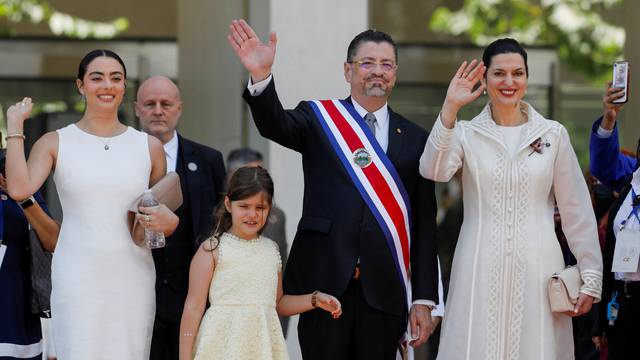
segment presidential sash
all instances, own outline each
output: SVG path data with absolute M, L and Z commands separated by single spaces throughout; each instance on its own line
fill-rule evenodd
M 321 100 L 308 102 L 315 114 L 337 155 L 353 182 L 376 219 L 385 236 L 394 261 L 397 272 L 406 297 L 407 312 L 410 308 L 412 299 L 411 294 L 411 285 L 409 280 L 410 266 L 411 222 L 410 201 L 406 191 L 395 168 L 377 141 L 374 135 L 350 102 L 342 100 Z

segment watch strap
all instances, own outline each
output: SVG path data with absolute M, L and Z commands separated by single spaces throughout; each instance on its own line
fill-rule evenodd
M 32 196 L 30 196 L 30 197 L 24 200 L 19 202 L 20 207 L 24 210 L 35 204 L 36 201 L 34 197 Z

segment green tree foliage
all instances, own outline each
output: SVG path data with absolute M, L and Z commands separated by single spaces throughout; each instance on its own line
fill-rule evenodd
M 128 28 L 129 24 L 128 19 L 121 17 L 108 22 L 97 22 L 79 18 L 69 14 L 58 11 L 50 5 L 47 1 L 39 0 L 0 0 L 0 18 L 4 18 L 13 23 L 28 21 L 35 24 L 43 22 L 47 22 L 49 27 L 53 34 L 60 36 L 64 36 L 76 38 L 92 38 L 99 39 L 112 38 Z M 7 35 L 11 35 L 12 32 L 10 27 L 0 25 L 0 34 Z
M 560 60 L 597 82 L 610 75 L 611 63 L 621 58 L 625 39 L 625 30 L 604 21 L 598 13 L 622 2 L 622 0 L 542 0 L 536 1 L 514 0 L 465 0 L 461 9 L 453 11 L 445 7 L 438 7 L 430 20 L 430 28 L 435 32 L 466 36 L 476 45 L 483 46 L 498 38 L 511 37 L 526 45 L 538 45 L 553 46 L 557 48 Z

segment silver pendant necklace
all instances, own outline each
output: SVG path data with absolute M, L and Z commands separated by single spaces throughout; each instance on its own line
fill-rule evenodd
M 103 143 L 104 147 L 103 147 L 105 151 L 109 150 L 110 149 L 109 144 L 112 139 L 113 138 L 106 138 L 106 141 L 105 138 L 97 137 L 99 141 L 100 140 Z

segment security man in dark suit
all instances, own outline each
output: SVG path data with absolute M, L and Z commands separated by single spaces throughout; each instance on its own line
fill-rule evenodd
M 167 171 L 176 171 L 180 178 L 183 196 L 183 205 L 175 211 L 181 220 L 174 234 L 167 238 L 166 247 L 152 250 L 156 269 L 156 312 L 150 358 L 154 360 L 178 360 L 179 342 L 179 330 L 182 312 L 188 289 L 188 277 L 190 263 L 200 241 L 209 235 L 213 221 L 212 216 L 216 204 L 220 201 L 224 190 L 225 170 L 223 159 L 219 151 L 189 140 L 179 135 L 176 130 L 181 115 L 182 105 L 179 89 L 170 79 L 162 76 L 154 76 L 142 83 L 138 90 L 135 110 L 143 131 L 158 138 L 163 144 L 167 162 Z
M 300 315 L 298 330 L 302 354 L 305 359 L 394 359 L 399 340 L 410 321 L 414 347 L 423 344 L 434 329 L 430 312 L 438 298 L 438 285 L 435 230 L 436 205 L 433 182 L 423 179 L 418 172 L 418 162 L 428 137 L 427 131 L 389 109 L 387 100 L 395 83 L 397 64 L 397 49 L 391 37 L 383 32 L 368 30 L 356 36 L 349 46 L 343 70 L 346 81 L 350 84 L 350 97 L 346 99 L 369 128 L 397 173 L 407 193 L 411 208 L 411 278 L 412 296 L 409 309 L 393 255 L 381 226 L 348 173 L 308 102 L 303 101 L 294 110 L 284 110 L 278 98 L 271 70 L 275 55 L 276 35 L 272 33 L 268 44 L 263 44 L 246 22 L 233 20 L 228 41 L 251 76 L 249 85 L 243 96 L 249 105 L 258 130 L 265 137 L 302 154 L 305 183 L 302 216 L 291 249 L 283 281 L 284 294 L 301 294 L 318 290 L 337 296 L 343 305 L 343 315 L 337 322 L 316 309 Z

